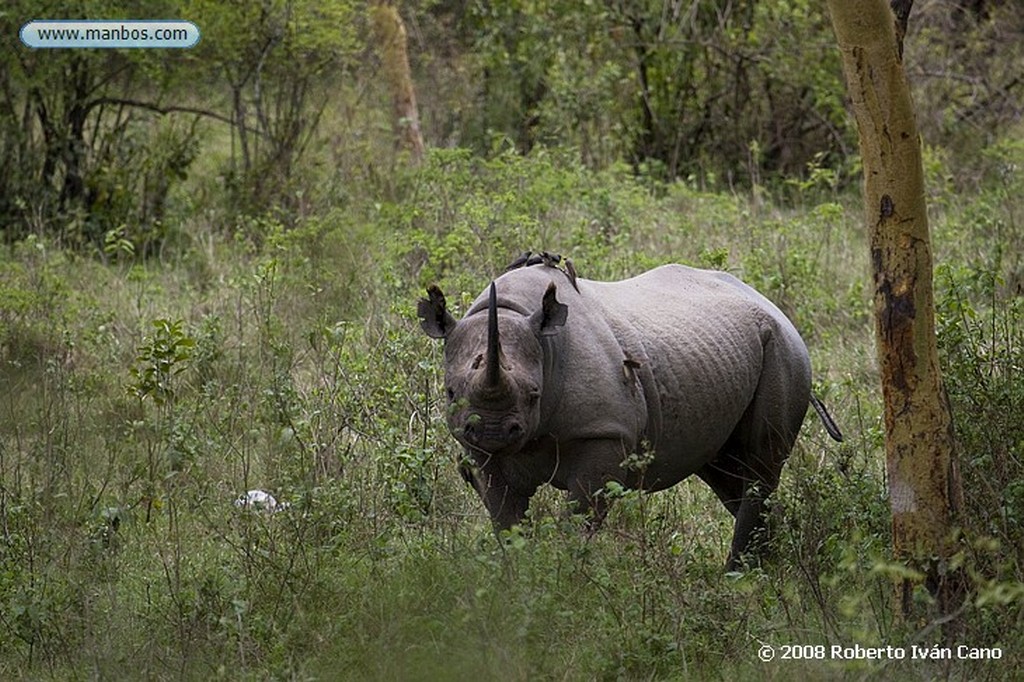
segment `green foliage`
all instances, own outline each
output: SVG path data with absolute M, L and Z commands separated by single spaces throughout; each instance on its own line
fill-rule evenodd
M 1001 637 L 1019 647 L 1016 621 L 1002 607 L 1020 604 L 1024 540 L 1020 522 L 1024 517 L 1024 468 L 1024 429 L 1019 418 L 1024 401 L 1020 370 L 1024 363 L 1024 308 L 1020 294 L 1021 252 L 1020 192 L 1024 178 L 1017 163 L 1022 159 L 1020 146 L 1011 142 L 995 145 L 984 154 L 993 160 L 986 189 L 966 201 L 946 203 L 938 233 L 950 256 L 936 268 L 936 327 L 944 380 L 953 415 L 965 496 L 960 518 L 963 550 L 960 560 L 979 587 L 972 599 L 976 631 L 990 637 Z
M 908 38 L 909 76 L 914 86 L 914 97 L 919 125 L 923 138 L 946 149 L 955 159 L 955 183 L 977 189 L 991 167 L 985 156 L 990 145 L 1005 145 L 1000 140 L 1020 139 L 1012 132 L 1020 125 L 1020 111 L 1024 96 L 1020 86 L 1018 66 L 1024 54 L 1024 45 L 1020 38 L 1024 25 L 1024 18 L 1008 3 L 987 2 L 959 8 L 939 5 L 914 9 Z
M 330 99 L 331 85 L 346 80 L 356 52 L 362 49 L 355 4 L 347 1 L 273 0 L 262 3 L 225 3 L 206 0 L 185 0 L 181 12 L 203 28 L 203 40 L 189 56 L 189 68 L 195 69 L 216 97 L 227 100 L 231 123 L 232 150 L 237 143 L 239 158 L 233 153 L 224 171 L 232 209 L 256 215 L 273 210 L 279 220 L 290 221 L 291 214 L 302 204 L 306 181 L 299 162 L 314 142 L 319 122 Z
M 891 603 L 892 580 L 908 570 L 890 559 L 881 413 L 870 325 L 869 271 L 858 200 L 845 192 L 857 166 L 834 46 L 819 5 L 807 2 L 609 3 L 422 3 L 402 6 L 430 152 L 418 169 L 398 166 L 382 83 L 364 40 L 364 4 L 289 0 L 248 3 L 88 1 L 75 3 L 74 17 L 180 16 L 198 23 L 204 38 L 193 51 L 33 51 L 11 41 L 0 54 L 0 337 L 0 678 L 231 678 L 677 678 L 1014 677 L 1024 665 L 1019 616 L 1024 584 L 1021 284 L 1024 280 L 1022 136 L 1004 133 L 1018 107 L 1019 22 L 1009 3 L 988 3 L 990 18 L 936 5 L 915 10 L 906 52 L 922 122 L 937 261 L 939 344 L 957 431 L 966 496 L 957 565 L 975 582 L 963 606 L 963 642 L 1003 648 L 1000 662 L 759 661 L 761 645 L 937 644 L 938 623 L 899 623 Z M 810 417 L 773 503 L 770 551 L 758 569 L 722 575 L 732 520 L 698 480 L 652 496 L 609 485 L 615 504 L 603 532 L 583 538 L 552 489 L 537 495 L 527 526 L 495 539 L 478 499 L 454 471 L 461 453 L 444 426 L 440 347 L 418 333 L 414 305 L 426 284 L 440 283 L 456 314 L 523 249 L 559 251 L 590 279 L 618 279 L 670 260 L 735 272 L 788 312 L 811 346 L 816 386 L 848 437 L 835 447 Z M 12 37 L 27 16 L 71 16 L 66 2 L 13 2 L 0 11 L 0 26 Z M 259 487 L 288 505 L 273 513 L 233 505 L 239 494 Z
M 506 150 L 486 159 L 465 150 L 432 150 L 421 167 L 381 178 L 331 175 L 321 181 L 342 202 L 285 220 L 271 212 L 225 220 L 220 210 L 191 216 L 190 239 L 164 260 L 136 258 L 117 227 L 103 233 L 107 262 L 77 256 L 33 235 L 0 252 L 0 426 L 0 676 L 6 678 L 328 678 L 340 674 L 372 679 L 554 678 L 752 678 L 900 676 L 981 678 L 1014 675 L 1024 664 L 1018 624 L 1022 588 L 1020 389 L 1020 194 L 1016 144 L 993 147 L 986 191 L 963 196 L 951 183 L 934 187 L 939 339 L 963 457 L 967 507 L 956 564 L 972 575 L 976 589 L 965 598 L 963 642 L 1003 648 L 1002 661 L 759 661 L 761 645 L 864 646 L 940 644 L 937 623 L 900 623 L 892 610 L 892 580 L 907 570 L 890 558 L 881 412 L 869 315 L 868 254 L 859 215 L 824 164 L 797 178 L 745 194 L 709 192 L 694 182 L 666 183 L 619 166 L 593 171 L 572 151 L 538 147 L 528 156 Z M 619 278 L 670 260 L 729 270 L 756 285 L 791 314 L 811 347 L 816 387 L 847 436 L 837 447 L 810 416 L 773 502 L 769 550 L 761 565 L 738 575 L 722 572 L 733 522 L 710 490 L 696 479 L 652 496 L 609 485 L 614 504 L 603 531 L 588 539 L 563 513 L 564 497 L 548 488 L 536 496 L 527 526 L 495 538 L 479 500 L 454 469 L 461 453 L 445 426 L 441 347 L 418 331 L 414 308 L 425 284 L 440 282 L 456 315 L 524 249 L 561 251 L 586 278 Z M 250 489 L 267 490 L 283 504 L 274 513 L 233 504 Z M 930 161 L 932 177 L 948 177 L 950 160 L 938 149 Z M 626 465 L 642 469 L 647 459 L 635 455 Z M 189 175 L 189 190 L 211 181 Z
M 136 358 L 136 366 L 130 371 L 133 381 L 129 389 L 140 399 L 150 398 L 160 405 L 174 398 L 173 377 L 187 368 L 187 363 L 197 342 L 183 330 L 184 320 L 171 321 L 162 319 L 152 321 L 154 332 L 152 336 L 146 338 L 138 350 L 139 354 Z
M 349 1 L 271 0 L 260 3 L 220 3 L 207 0 L 153 0 L 130 4 L 113 0 L 19 2 L 0 13 L 0 27 L 13 36 L 26 17 L 187 17 L 201 27 L 203 39 L 193 50 L 32 50 L 14 41 L 0 52 L 0 151 L 8 162 L 0 170 L 0 228 L 8 245 L 32 233 L 124 264 L 139 258 L 178 257 L 188 249 L 197 215 L 232 232 L 272 224 L 291 229 L 330 207 L 341 212 L 355 204 L 352 186 L 366 186 L 386 203 L 403 187 L 395 169 L 405 161 L 393 150 L 387 90 L 367 41 L 367 4 Z M 439 150 L 460 146 L 497 160 L 511 148 L 523 155 L 552 148 L 589 168 L 620 174 L 626 169 L 655 191 L 663 181 L 684 178 L 692 188 L 784 189 L 805 205 L 826 204 L 859 173 L 851 121 L 845 111 L 838 56 L 821 5 L 810 2 L 703 2 L 684 8 L 657 2 L 414 3 L 401 8 L 412 37 L 409 46 L 427 145 Z M 952 11 L 940 3 L 915 11 L 905 51 L 925 137 L 948 168 L 940 183 L 979 186 L 999 164 L 976 143 L 1009 139 L 1022 96 L 1016 71 L 1022 22 L 1006 5 Z M 453 256 L 473 239 L 463 231 L 451 233 Z
M 323 85 L 325 77 L 340 79 L 360 44 L 353 6 L 345 2 L 320 3 L 285 0 L 258 5 L 162 0 L 129 3 L 100 0 L 78 3 L 70 14 L 65 2 L 15 3 L 0 14 L 0 27 L 11 36 L 27 18 L 186 17 L 201 27 L 203 39 L 194 50 L 33 50 L 12 41 L 0 55 L 0 147 L 9 161 L 0 172 L 0 219 L 6 244 L 32 233 L 49 235 L 68 245 L 103 253 L 105 236 L 115 230 L 143 256 L 160 255 L 166 242 L 179 240 L 174 192 L 186 178 L 208 135 L 200 120 L 233 125 L 222 131 L 236 136 L 241 158 L 221 171 L 231 190 L 230 209 L 257 213 L 276 208 L 285 217 L 303 201 L 302 177 L 297 174 L 298 162 L 309 148 L 332 89 Z
M 659 178 L 694 177 L 755 184 L 764 172 L 798 172 L 805 163 L 828 152 L 832 165 L 853 145 L 842 100 L 841 71 L 821 6 L 810 2 L 766 3 L 702 3 L 684 11 L 665 11 L 661 3 L 501 2 L 473 5 L 463 20 L 482 74 L 483 105 L 463 139 L 485 150 L 494 134 L 510 138 L 522 152 L 552 142 L 577 146 L 585 162 L 601 167 L 623 159 Z M 757 159 L 747 152 L 752 142 L 762 150 Z
M 945 380 L 956 422 L 965 487 L 985 492 L 969 501 L 965 516 L 974 532 L 997 538 L 1007 550 L 1015 552 L 1018 564 L 1024 559 L 1020 553 L 1024 540 L 1021 530 L 1024 519 L 1024 471 L 1021 466 L 1024 449 L 1024 431 L 1016 417 L 1024 404 L 1019 372 L 1024 356 L 1024 307 L 1019 296 L 1006 290 L 997 274 L 1001 269 L 999 262 L 986 265 L 945 266 L 940 269 L 938 282 L 942 292 L 938 309 L 938 336 L 946 373 Z
M 121 230 L 136 247 L 151 249 L 166 237 L 164 223 L 169 189 L 182 180 L 197 152 L 195 126 L 163 124 L 153 117 L 152 109 L 132 107 L 137 80 L 147 78 L 147 94 L 154 102 L 181 84 L 185 74 L 172 54 L 143 50 L 33 50 L 13 41 L 0 54 L 0 141 L 7 162 L 0 171 L 0 217 L 5 243 L 12 243 L 31 233 L 50 236 L 70 246 L 100 249 L 109 230 Z M 0 17 L 0 27 L 10 35 L 16 35 L 21 23 L 30 18 L 172 16 L 171 3 L 159 0 L 143 3 L 91 1 L 78 3 L 71 12 L 64 2 L 9 3 Z

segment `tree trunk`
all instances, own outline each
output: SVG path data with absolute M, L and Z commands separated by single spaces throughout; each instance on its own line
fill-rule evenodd
M 874 304 L 876 337 L 884 404 L 885 441 L 895 557 L 924 576 L 924 584 L 934 597 L 940 616 L 956 611 L 964 585 L 962 574 L 947 565 L 954 551 L 953 525 L 962 497 L 950 411 L 940 374 L 934 327 L 932 268 L 920 146 L 913 106 L 901 59 L 902 28 L 885 0 L 827 0 L 858 128 L 864 175 L 864 197 L 875 288 Z M 914 615 L 913 591 L 921 581 L 903 577 L 899 589 L 902 612 L 907 618 Z
M 407 49 L 407 32 L 396 8 L 383 2 L 371 7 L 371 17 L 375 40 L 381 55 L 385 77 L 390 87 L 393 104 L 394 123 L 399 145 L 409 152 L 413 161 L 418 162 L 422 159 L 424 148 Z

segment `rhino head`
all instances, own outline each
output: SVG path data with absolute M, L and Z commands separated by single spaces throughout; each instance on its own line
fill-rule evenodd
M 543 295 L 538 309 L 527 316 L 507 308 L 499 308 L 495 285 L 491 282 L 486 316 L 480 310 L 457 322 L 448 311 L 443 293 L 434 285 L 427 290 L 428 298 L 419 302 L 418 310 L 421 326 L 428 336 L 445 340 L 445 380 L 448 403 L 448 426 L 454 436 L 466 448 L 489 455 L 514 454 L 535 435 L 541 418 L 540 399 L 544 389 L 544 356 L 541 338 L 557 333 L 567 318 L 567 306 L 557 301 L 555 284 L 551 283 Z

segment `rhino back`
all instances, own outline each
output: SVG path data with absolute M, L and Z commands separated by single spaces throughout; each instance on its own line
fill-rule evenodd
M 647 475 L 670 485 L 690 474 L 714 457 L 736 430 L 758 390 L 795 393 L 805 410 L 811 377 L 805 345 L 785 315 L 759 293 L 728 274 L 670 264 L 622 282 L 586 282 L 580 286 L 587 303 L 578 318 L 603 319 L 617 340 L 624 356 L 630 360 L 644 393 L 648 417 L 645 434 L 658 454 Z M 766 362 L 779 364 L 780 360 L 791 365 L 772 372 L 772 377 L 788 376 L 792 386 L 762 386 Z M 791 415 L 757 415 L 771 421 L 787 421 Z M 770 343 L 773 352 L 765 355 Z

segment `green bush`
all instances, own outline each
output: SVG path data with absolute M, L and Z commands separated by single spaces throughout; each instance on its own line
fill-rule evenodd
M 433 150 L 420 167 L 396 174 L 383 195 L 376 180 L 346 188 L 348 202 L 287 223 L 268 215 L 223 225 L 215 212 L 193 218 L 193 239 L 174 257 L 156 260 L 82 258 L 33 236 L 0 254 L 0 386 L 0 474 L 0 675 L 13 678 L 120 677 L 304 678 L 348 674 L 371 678 L 570 677 L 587 678 L 918 675 L 993 676 L 992 663 L 801 661 L 762 663 L 756 656 L 762 644 L 936 644 L 935 623 L 899 623 L 891 606 L 892 579 L 906 570 L 890 559 L 881 411 L 866 293 L 868 260 L 858 212 L 838 190 L 798 186 L 764 187 L 752 195 L 710 193 L 693 183 L 665 183 L 621 168 L 591 171 L 570 152 L 540 148 L 525 156 L 509 152 L 485 160 L 462 150 Z M 563 496 L 547 488 L 534 501 L 528 527 L 496 539 L 480 502 L 454 469 L 460 450 L 445 428 L 441 348 L 418 330 L 414 306 L 425 284 L 440 282 L 458 314 L 519 251 L 551 249 L 573 258 L 582 276 L 613 280 L 671 260 L 735 271 L 790 311 L 811 347 L 816 386 L 848 437 L 837 447 L 810 416 L 773 502 L 770 550 L 758 569 L 724 575 L 732 520 L 706 486 L 694 480 L 653 496 L 620 489 L 602 533 L 587 539 L 562 515 Z M 997 246 L 1019 240 L 1015 175 L 984 193 L 938 203 L 935 250 L 948 262 L 938 270 L 938 333 L 963 456 L 967 511 L 959 562 L 977 584 L 964 607 L 964 641 L 1005 650 L 999 671 L 1020 669 L 1015 624 L 1021 597 L 1018 392 L 1014 373 L 1021 364 L 1015 253 Z M 271 514 L 233 504 L 249 489 L 264 489 L 288 506 Z

